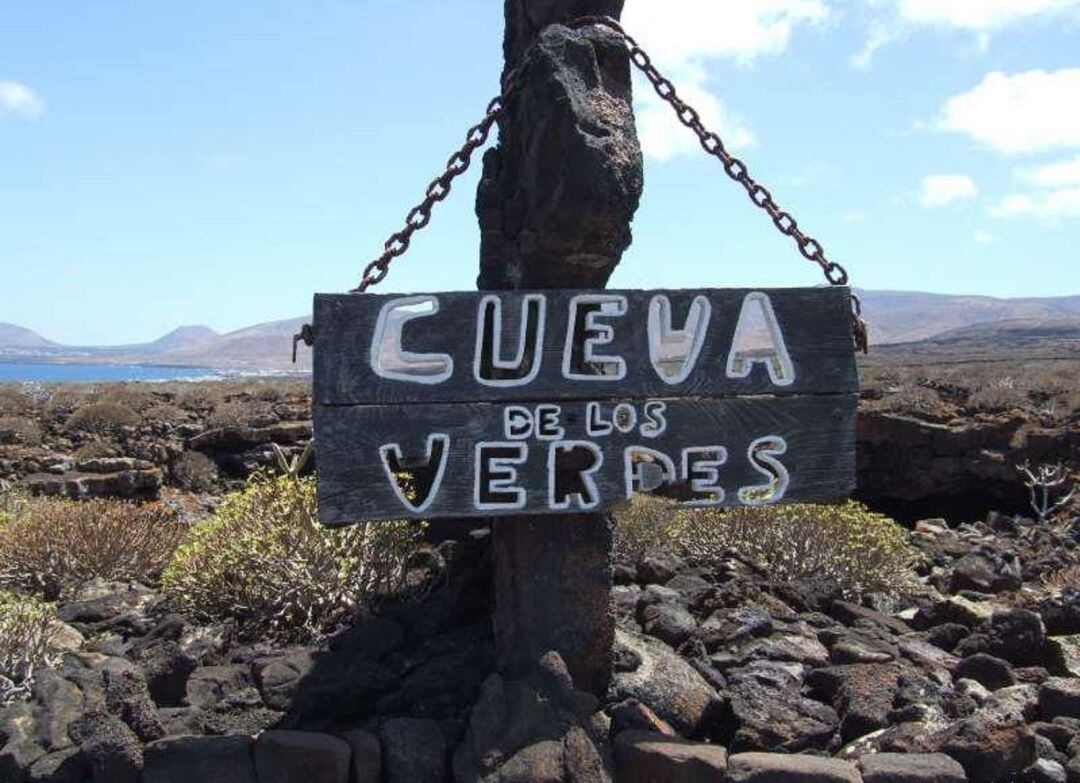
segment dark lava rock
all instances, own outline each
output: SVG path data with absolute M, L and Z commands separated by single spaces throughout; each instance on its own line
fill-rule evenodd
M 1057 761 L 1041 758 L 1022 772 L 1019 778 L 1020 783 L 1067 783 L 1067 773 L 1065 767 Z
M 972 590 L 985 593 L 997 593 L 1003 591 L 1017 590 L 1022 584 L 1020 564 L 1015 555 L 1005 556 L 993 551 L 977 551 L 966 555 L 956 562 L 953 567 L 950 585 L 951 592 L 955 593 L 964 590 Z
M 1039 615 L 1026 609 L 1009 609 L 994 612 L 989 621 L 980 626 L 976 632 L 959 643 L 954 651 L 962 657 L 981 652 L 1001 658 L 1016 666 L 1028 666 L 1041 664 L 1044 658 L 1046 635 L 1045 628 Z
M 912 753 L 878 753 L 861 757 L 858 763 L 861 773 L 863 783 L 965 783 L 967 779 L 963 767 L 949 756 L 939 753 L 926 754 Z
M 352 730 L 342 734 L 342 738 L 348 743 L 351 749 L 351 771 L 353 783 L 380 783 L 382 776 L 382 756 L 381 745 L 377 736 L 369 732 L 361 730 Z
M 261 734 L 256 738 L 254 748 L 254 761 L 258 783 L 349 783 L 350 771 L 351 747 L 346 741 L 324 734 L 309 732 L 271 730 Z
M 841 598 L 842 592 L 838 583 L 833 579 L 826 577 L 817 577 L 770 584 L 770 589 L 774 594 L 786 603 L 801 612 L 824 612 L 837 600 Z
M 445 776 L 445 739 L 436 721 L 410 718 L 394 718 L 383 723 L 378 732 L 382 744 L 384 776 L 387 783 L 443 783 Z
M 958 643 L 970 634 L 970 630 L 967 626 L 957 623 L 944 623 L 931 628 L 926 635 L 926 640 L 931 644 L 947 651 L 952 651 Z
M 1006 661 L 984 653 L 977 653 L 961 660 L 957 666 L 954 673 L 957 678 L 965 678 L 975 680 L 990 690 L 994 690 L 1015 685 L 1016 681 L 1011 665 Z
M 133 658 L 145 674 L 150 695 L 157 706 L 168 707 L 179 706 L 185 695 L 188 678 L 195 669 L 197 664 L 196 660 L 181 648 L 177 641 L 166 639 L 159 639 L 133 653 Z
M 722 705 L 714 690 L 697 671 L 667 646 L 655 641 L 616 631 L 616 645 L 628 650 L 640 659 L 641 663 L 635 670 L 617 673 L 613 679 L 612 692 L 619 699 L 633 698 L 649 706 L 659 717 L 668 722 L 684 735 L 691 737 L 701 737 L 712 731 Z
M 673 578 L 677 572 L 684 564 L 676 559 L 671 557 L 647 556 L 637 564 L 637 581 L 643 584 L 658 584 L 663 585 Z
M 728 740 L 732 751 L 770 750 L 793 753 L 810 749 L 825 750 L 831 745 L 840 719 L 833 708 L 801 695 L 801 678 L 792 672 L 801 670 L 801 666 L 760 662 L 745 668 L 732 670 L 728 675 L 728 721 L 722 739 Z
M 831 703 L 841 717 L 840 731 L 842 739 L 847 742 L 889 725 L 890 714 L 897 705 L 896 700 L 901 678 L 916 676 L 901 664 L 853 664 L 817 670 L 809 674 L 808 683 L 815 694 Z
M 790 755 L 767 753 L 740 753 L 730 757 L 727 778 L 730 783 L 860 783 L 859 775 L 854 765 L 843 760 L 805 755 Z
M 673 647 L 677 647 L 689 638 L 697 630 L 697 623 L 691 614 L 681 606 L 671 603 L 647 604 L 638 611 L 642 629 L 649 635 L 659 639 Z
M 684 740 L 646 731 L 625 731 L 617 736 L 614 750 L 619 783 L 653 783 L 658 780 L 667 783 L 693 783 L 697 781 L 724 780 L 727 768 L 727 753 L 723 747 Z
M 145 748 L 144 761 L 143 783 L 194 783 L 198 781 L 212 781 L 216 783 L 258 783 L 252 755 L 253 739 L 249 736 L 234 735 L 217 737 L 170 737 L 151 743 Z
M 1051 678 L 1039 687 L 1038 696 L 1038 712 L 1041 719 L 1045 721 L 1052 720 L 1060 716 L 1072 718 L 1080 718 L 1080 679 L 1064 678 Z
M 981 711 L 970 718 L 963 720 L 947 729 L 934 739 L 934 743 L 940 750 L 956 760 L 963 766 L 971 783 L 997 783 L 1015 778 L 1035 760 L 1033 735 L 1020 723 L 1005 720 L 999 715 L 986 711 Z
M 1038 605 L 1037 610 L 1043 620 L 1048 634 L 1054 636 L 1080 634 L 1080 590 L 1072 588 L 1064 591 L 1059 595 L 1050 597 L 1046 599 Z
M 90 711 L 68 727 L 73 740 L 79 745 L 81 755 L 90 771 L 93 783 L 139 783 L 143 764 L 143 750 L 139 740 L 129 727 L 117 718 L 102 712 Z

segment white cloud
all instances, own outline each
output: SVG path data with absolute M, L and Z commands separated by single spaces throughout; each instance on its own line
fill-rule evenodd
M 1080 14 L 1080 0 L 900 0 L 896 4 L 899 15 L 904 21 L 915 24 L 952 27 L 979 33 L 989 33 L 1031 18 Z
M 1034 168 L 1020 170 L 1017 174 L 1019 179 L 1036 187 L 1049 188 L 1071 186 L 1080 186 L 1080 154 L 1072 158 Z
M 874 56 L 879 49 L 900 38 L 907 29 L 926 27 L 961 30 L 975 35 L 976 48 L 981 52 L 989 47 L 992 34 L 1012 25 L 1034 20 L 1080 19 L 1080 0 L 866 0 L 874 17 L 869 27 L 866 41 L 862 50 L 852 58 L 853 67 L 863 70 L 868 68 Z
M 830 10 L 824 0 L 755 0 L 751 2 L 719 2 L 715 0 L 628 0 L 622 16 L 627 29 L 650 54 L 660 69 L 706 58 L 732 58 L 742 62 L 750 62 L 761 56 L 781 53 L 786 49 L 793 29 L 799 24 L 821 24 L 830 17 Z
M 824 0 L 760 0 L 732 3 L 709 0 L 628 0 L 623 15 L 625 25 L 651 57 L 655 65 L 675 84 L 679 95 L 698 110 L 706 127 L 718 133 L 730 150 L 737 151 L 755 144 L 754 134 L 747 123 L 709 90 L 705 62 L 711 59 L 728 58 L 746 66 L 763 56 L 779 54 L 787 48 L 792 32 L 797 26 L 822 24 L 830 17 L 830 11 Z M 683 154 L 700 154 L 700 146 L 695 136 L 676 119 L 670 107 L 661 101 L 645 81 L 639 79 L 636 86 L 638 126 L 644 153 L 653 160 L 666 161 Z
M 922 189 L 920 200 L 923 206 L 930 208 L 943 206 L 975 198 L 978 193 L 977 185 L 969 176 L 961 174 L 926 175 L 922 181 Z
M 1034 193 L 1016 193 L 1008 195 L 997 204 L 989 208 L 990 214 L 997 218 L 1035 217 L 1048 221 L 1060 218 L 1080 218 L 1080 187 L 1073 187 Z
M 939 129 L 966 134 L 985 146 L 1006 154 L 1035 153 L 1061 148 L 1080 147 L 1080 68 L 1066 68 L 1055 71 L 1033 70 L 1010 75 L 999 71 L 990 72 L 982 82 L 967 92 L 952 97 L 944 105 L 936 124 Z
M 647 83 L 641 82 L 637 85 L 638 104 L 636 108 L 638 132 L 644 154 L 655 161 L 664 162 L 680 155 L 703 154 L 697 136 L 679 122 L 671 107 L 659 98 Z M 733 112 L 704 86 L 704 77 L 698 79 L 685 79 L 678 87 L 679 95 L 698 111 L 705 126 L 719 135 L 724 141 L 726 148 L 735 153 L 757 143 L 754 135 L 744 120 Z
M 867 70 L 870 66 L 875 55 L 882 48 L 896 40 L 900 37 L 899 25 L 895 24 L 890 25 L 880 21 L 874 21 L 870 27 L 865 44 L 860 52 L 851 58 L 851 65 L 860 70 Z
M 982 231 L 976 231 L 974 234 L 974 240 L 977 244 L 984 245 L 991 244 L 996 241 L 996 236 L 990 232 Z
M 0 117 L 8 115 L 27 120 L 35 120 L 44 112 L 45 104 L 30 87 L 18 82 L 5 80 L 0 80 Z

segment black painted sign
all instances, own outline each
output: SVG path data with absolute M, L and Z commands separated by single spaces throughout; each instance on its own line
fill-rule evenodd
M 845 498 L 854 488 L 854 426 L 857 383 L 851 332 L 850 292 L 844 287 L 810 289 L 482 292 L 399 295 L 316 295 L 314 317 L 315 440 L 321 521 L 333 525 L 384 519 L 571 513 L 605 509 L 637 492 L 657 493 L 694 506 L 758 505 L 788 501 L 827 501 Z

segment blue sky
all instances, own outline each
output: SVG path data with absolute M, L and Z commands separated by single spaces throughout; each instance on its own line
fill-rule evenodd
M 204 323 L 222 331 L 308 312 L 312 292 L 347 290 L 481 112 L 498 85 L 503 4 L 497 0 L 296 1 L 151 3 L 120 0 L 5 0 L 0 5 L 0 321 L 18 323 L 62 342 L 89 344 L 147 340 L 183 323 Z M 1080 0 L 627 0 L 626 25 L 787 209 L 844 264 L 860 287 L 1014 296 L 1080 294 Z M 646 192 L 634 226 L 635 241 L 611 282 L 615 287 L 817 285 L 820 276 L 698 149 L 692 136 L 662 113 L 638 83 L 638 118 L 646 154 Z M 469 289 L 474 286 L 478 237 L 472 210 L 477 171 L 470 171 L 381 288 L 386 291 Z

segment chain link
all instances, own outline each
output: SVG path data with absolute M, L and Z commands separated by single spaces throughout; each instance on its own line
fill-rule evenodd
M 795 218 L 778 206 L 768 189 L 752 177 L 746 164 L 727 150 L 721 138 L 705 127 L 697 110 L 680 98 L 674 85 L 653 64 L 650 57 L 616 20 L 603 16 L 584 16 L 566 24 L 574 29 L 592 26 L 604 27 L 618 35 L 628 47 L 630 60 L 647 78 L 658 95 L 671 106 L 680 122 L 695 133 L 704 151 L 720 161 L 727 176 L 742 186 L 753 204 L 768 214 L 777 230 L 793 239 L 800 254 L 806 259 L 818 265 L 830 285 L 841 286 L 848 285 L 849 275 L 842 265 L 829 259 L 821 243 L 801 230 Z M 503 80 L 501 94 L 489 103 L 484 118 L 467 132 L 465 144 L 449 158 L 443 173 L 430 183 L 423 201 L 407 213 L 404 228 L 391 236 L 384 245 L 384 253 L 365 267 L 360 284 L 350 292 L 361 293 L 381 282 L 388 274 L 390 263 L 408 250 L 413 235 L 429 223 L 434 205 L 448 197 L 454 180 L 468 169 L 474 152 L 486 143 L 493 126 L 502 114 L 507 100 L 520 86 L 524 64 L 508 72 Z M 854 294 L 852 300 L 856 347 L 866 353 L 868 343 L 866 326 L 861 317 L 861 304 Z

